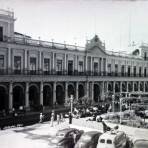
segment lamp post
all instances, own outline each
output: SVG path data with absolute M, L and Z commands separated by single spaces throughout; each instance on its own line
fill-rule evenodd
M 113 93 L 112 98 L 112 112 L 115 112 L 114 101 L 115 103 L 115 95 Z
M 72 115 L 73 107 L 73 95 L 70 95 L 70 101 L 71 109 L 71 113 Z
M 122 110 L 122 102 L 127 98 L 120 98 L 120 125 L 122 121 L 122 114 L 121 116 Z

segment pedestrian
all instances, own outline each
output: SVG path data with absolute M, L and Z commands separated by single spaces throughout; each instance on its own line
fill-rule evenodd
M 53 125 L 55 113 L 54 114 L 54 110 L 52 110 L 51 117 L 51 122 L 50 126 L 53 127 L 55 125 Z
M 43 121 L 43 115 L 44 114 L 40 113 L 40 118 L 39 116 L 40 120 L 39 123 L 42 123 Z
M 60 116 L 61 115 L 57 114 L 57 125 L 59 125 L 60 121 Z
M 72 113 L 70 111 L 69 116 L 69 124 L 72 124 Z
M 64 117 L 62 113 L 61 112 L 60 117 L 61 122 L 64 122 Z

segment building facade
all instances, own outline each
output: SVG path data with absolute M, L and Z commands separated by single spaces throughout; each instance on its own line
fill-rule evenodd
M 143 44 L 138 51 L 131 54 L 116 53 L 107 51 L 104 42 L 103 44 L 96 34 L 92 40 L 87 42 L 85 47 L 43 41 L 39 40 L 35 40 L 28 36 L 14 32 L 14 23 L 15 21 L 13 12 L 2 10 L 0 12 L 0 110 L 6 109 L 11 110 L 14 108 L 18 109 L 21 105 L 29 109 L 35 106 L 42 105 L 45 107 L 52 107 L 55 102 L 59 105 L 63 106 L 67 99 L 72 94 L 76 100 L 85 96 L 86 96 L 96 103 L 103 101 L 111 94 L 121 93 L 124 92 L 141 91 L 148 92 L 148 47 Z

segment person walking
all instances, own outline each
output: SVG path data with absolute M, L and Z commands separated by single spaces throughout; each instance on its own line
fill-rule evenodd
M 51 121 L 50 126 L 53 127 L 54 126 L 53 121 L 54 123 L 54 118 L 55 114 L 53 109 L 51 115 Z
M 44 117 L 42 113 L 40 113 L 40 118 L 39 116 L 40 120 L 39 123 L 42 123 L 43 121 L 43 117 Z
M 57 114 L 57 125 L 59 125 L 60 121 L 60 116 L 61 115 Z
M 72 113 L 70 111 L 69 116 L 69 124 L 72 124 Z

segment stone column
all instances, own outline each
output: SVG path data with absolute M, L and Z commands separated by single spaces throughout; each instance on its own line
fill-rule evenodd
M 40 105 L 43 105 L 43 82 L 41 82 L 40 85 Z
M 106 82 L 106 92 L 108 95 L 108 82 Z
M 128 83 L 127 81 L 126 84 L 126 91 L 129 92 Z
M 76 100 L 80 99 L 78 97 L 79 94 L 78 91 L 79 93 L 78 86 L 79 85 L 78 82 L 76 82 Z
M 55 65 L 54 67 L 55 63 L 55 54 L 56 53 L 52 52 L 52 71 L 54 75 L 55 67 Z
M 65 52 L 64 59 L 64 70 L 65 72 L 68 71 L 67 66 L 67 54 Z
M 85 94 L 88 98 L 89 96 L 89 82 L 86 82 L 86 85 Z
M 69 99 L 68 98 L 68 82 L 65 82 L 65 100 Z
M 25 74 L 27 74 L 28 66 L 28 56 L 27 52 L 28 52 L 25 48 L 24 53 L 24 66 Z
M 29 108 L 29 83 L 27 81 L 26 83 L 25 96 L 25 107 L 26 109 Z
M 85 58 L 85 71 L 86 73 L 88 69 L 87 66 L 87 55 Z
M 9 110 L 12 110 L 13 106 L 13 91 L 12 82 L 10 82 L 9 87 Z
M 115 81 L 113 81 L 113 93 L 115 96 Z
M 9 46 L 8 51 L 8 73 L 11 73 L 11 64 L 12 60 L 11 55 L 11 48 Z
M 54 103 L 56 102 L 56 82 L 53 82 L 53 105 L 54 107 Z
M 105 89 L 104 84 L 105 82 L 103 80 L 102 85 L 102 92 L 101 96 L 102 94 L 101 100 L 102 100 L 106 99 L 104 97 L 104 87 Z
M 138 91 L 140 91 L 140 81 L 138 81 Z
M 94 101 L 94 82 L 92 82 L 91 89 L 92 94 L 91 97 L 93 103 Z
M 134 82 L 132 82 L 132 91 L 135 91 L 134 86 Z
M 120 82 L 120 93 L 122 93 L 122 82 Z
M 144 87 L 143 85 L 143 91 L 146 92 L 145 85 L 145 80 L 143 83 Z

